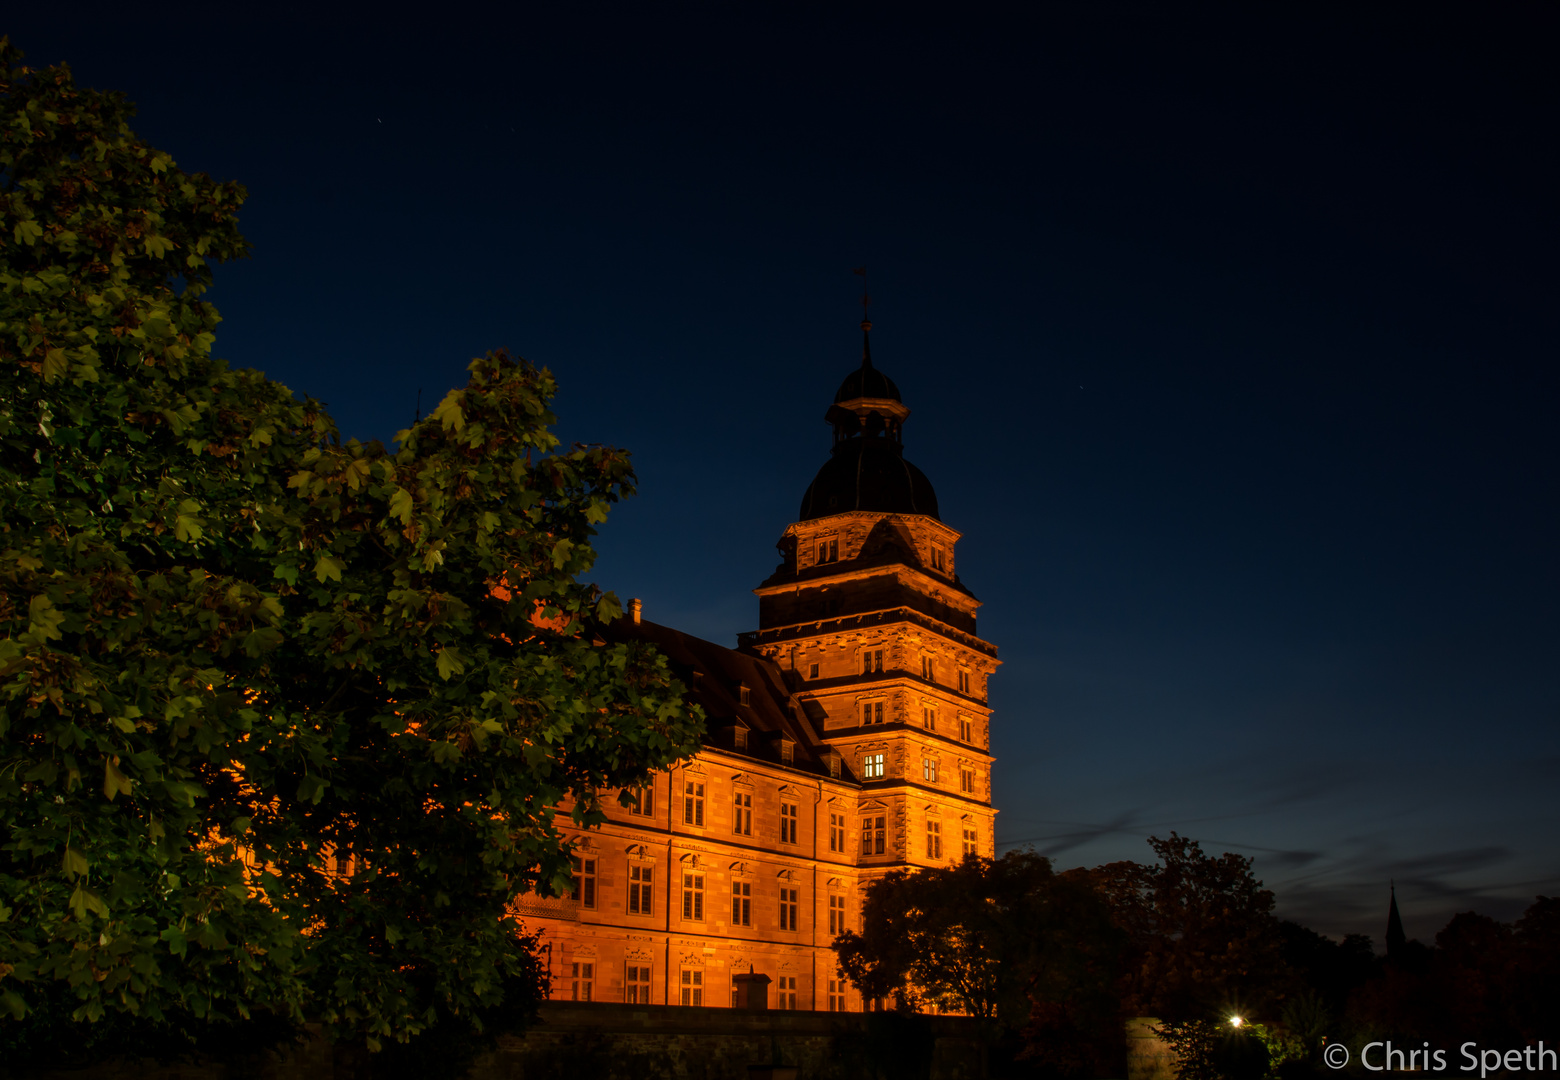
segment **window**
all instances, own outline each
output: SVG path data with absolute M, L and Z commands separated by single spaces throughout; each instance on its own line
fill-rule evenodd
M 960 789 L 962 793 L 973 794 L 975 789 L 974 778 L 974 773 L 972 769 L 964 768 L 960 768 Z
M 625 980 L 625 1002 L 633 1004 L 651 1004 L 650 994 L 651 970 L 648 964 L 627 965 Z
M 334 857 L 335 872 L 338 876 L 345 877 L 349 876 L 352 866 L 352 859 L 349 852 L 338 850 Z
M 843 896 L 830 895 L 829 900 L 829 932 L 831 936 L 844 932 L 846 928 L 845 919 L 845 900 Z
M 732 917 L 732 924 L 738 926 L 751 927 L 751 882 L 733 882 Z
M 797 976 L 780 975 L 778 981 L 777 1008 L 793 1010 L 797 1009 Z
M 577 1001 L 591 1001 L 593 990 L 593 974 L 594 964 L 590 962 L 577 962 L 572 964 L 571 979 L 571 999 Z
M 796 931 L 798 926 L 798 906 L 799 890 L 795 888 L 788 888 L 782 887 L 779 891 L 779 929 L 784 930 Z
M 781 764 L 790 765 L 794 763 L 794 743 L 788 739 L 782 739 L 780 745 L 780 752 Z
M 752 835 L 752 797 L 750 793 L 738 792 L 734 798 L 734 807 L 733 830 L 734 834 L 748 836 Z
M 696 970 L 684 969 L 681 973 L 681 1005 L 703 1006 L 703 970 Z
M 939 545 L 934 544 L 931 548 L 931 559 L 933 568 L 938 571 L 945 572 L 946 568 L 945 550 Z
M 959 719 L 960 729 L 960 739 L 967 743 L 973 743 L 973 726 L 969 717 L 961 714 Z
M 839 555 L 837 538 L 819 540 L 818 548 L 818 563 L 822 564 L 838 561 Z
M 630 814 L 640 816 L 654 816 L 654 788 L 653 783 L 640 788 L 628 789 L 628 795 L 630 799 L 628 809 Z
M 864 818 L 862 825 L 862 855 L 885 854 L 886 844 L 886 816 L 881 816 Z
M 683 886 L 683 918 L 687 920 L 702 921 L 704 917 L 704 874 L 697 872 L 685 872 Z
M 736 725 L 733 729 L 733 741 L 734 749 L 741 750 L 746 750 L 748 746 L 748 732 L 746 728 Z
M 923 780 L 930 782 L 936 782 L 938 771 L 938 764 L 936 760 L 929 758 L 923 758 Z
M 830 1012 L 846 1012 L 844 993 L 844 979 L 830 979 L 827 983 L 827 1007 Z
M 782 803 L 780 809 L 780 843 L 797 844 L 798 828 L 798 805 L 793 803 Z
M 862 654 L 863 662 L 863 674 L 879 673 L 883 671 L 883 649 L 864 650 Z
M 970 676 L 968 669 L 961 668 L 958 673 L 957 680 L 958 690 L 962 693 L 969 694 L 971 685 Z
M 820 675 L 820 665 L 817 663 L 812 663 L 809 668 L 809 679 L 817 680 Z
M 843 853 L 846 849 L 846 839 L 845 820 L 843 815 L 830 812 L 829 851 Z
M 596 860 L 592 858 L 575 857 L 571 857 L 573 886 L 573 896 L 582 907 L 593 910 L 596 906 Z
M 927 730 L 936 731 L 937 711 L 936 705 L 923 703 L 922 709 L 923 725 Z
M 941 825 L 940 821 L 931 820 L 927 821 L 926 858 L 940 860 L 942 856 L 942 848 Z
M 685 823 L 702 827 L 704 823 L 704 802 L 705 786 L 703 782 L 687 781 L 685 785 L 684 814 Z
M 863 759 L 863 777 L 867 779 L 884 777 L 884 754 L 879 754 L 866 755 Z
M 829 773 L 832 778 L 839 779 L 841 771 L 841 763 L 839 755 L 833 752 L 828 752 L 825 755 Z
M 970 855 L 978 854 L 978 844 L 977 833 L 975 829 L 970 827 L 963 828 L 963 854 Z
M 745 706 L 750 705 L 750 689 L 744 685 L 739 685 L 739 696 L 740 704 Z
M 652 914 L 652 889 L 653 867 L 634 864 L 629 867 L 629 912 L 633 914 L 648 915 Z
M 862 725 L 879 724 L 884 723 L 884 701 L 864 702 L 862 706 Z
M 922 678 L 928 681 L 935 681 L 935 666 L 933 657 L 929 656 L 922 656 L 921 663 Z

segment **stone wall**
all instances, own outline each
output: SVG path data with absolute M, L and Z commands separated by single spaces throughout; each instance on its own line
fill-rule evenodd
M 1127 1080 L 1176 1080 L 1175 1059 L 1173 1052 L 1167 1043 L 1154 1032 L 1160 1021 L 1154 1018 L 1135 1018 L 1126 1022 L 1127 1062 Z
M 973 1020 L 960 1017 L 903 1017 L 895 1013 L 757 1012 L 730 1009 L 608 1003 L 547 1002 L 540 1007 L 540 1022 L 523 1036 L 503 1039 L 498 1050 L 478 1060 L 469 1077 L 477 1080 L 750 1080 L 750 1066 L 774 1065 L 796 1068 L 794 1080 L 980 1080 L 981 1050 Z M 372 1080 L 372 1056 L 330 1045 L 317 1036 L 281 1060 L 239 1065 L 123 1063 L 48 1075 L 46 1080 L 280 1080 Z M 773 1080 L 782 1080 L 788 1073 L 776 1069 Z

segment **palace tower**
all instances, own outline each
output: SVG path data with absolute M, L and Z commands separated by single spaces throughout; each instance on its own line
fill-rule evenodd
M 554 997 L 729 1007 L 738 973 L 769 975 L 771 1007 L 855 1011 L 863 1004 L 838 976 L 828 944 L 840 929 L 858 929 L 864 885 L 889 870 L 950 865 L 969 853 L 994 855 L 986 685 L 997 665 L 996 648 L 976 636 L 976 599 L 954 573 L 959 533 L 941 521 L 932 483 L 903 456 L 903 430 L 910 413 L 893 381 L 872 366 L 869 323 L 863 323 L 863 362 L 844 379 L 825 418 L 833 427 L 833 450 L 802 499 L 801 513 L 780 539 L 781 564 L 758 588 L 759 624 L 731 650 L 643 619 L 637 602 L 613 632 L 649 641 L 666 654 L 709 718 L 703 747 L 693 760 L 659 776 L 624 809 L 609 795 L 607 824 L 576 835 L 576 886 L 569 898 L 520 897 L 515 906 L 528 925 L 543 930 Z

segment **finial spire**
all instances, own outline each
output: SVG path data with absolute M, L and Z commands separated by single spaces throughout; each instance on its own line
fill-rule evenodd
M 871 369 L 872 365 L 870 353 L 870 332 L 872 325 L 869 318 L 870 295 L 867 290 L 866 267 L 859 267 L 852 271 L 863 278 L 863 292 L 861 301 L 864 311 L 864 316 L 861 325 L 863 332 L 863 356 L 862 369 Z

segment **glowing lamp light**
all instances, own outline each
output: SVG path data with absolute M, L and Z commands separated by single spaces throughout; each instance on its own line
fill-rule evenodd
M 1232 1027 L 1237 1028 L 1241 1027 L 1244 1023 L 1244 1019 L 1237 1015 L 1230 1018 L 1230 1023 Z

